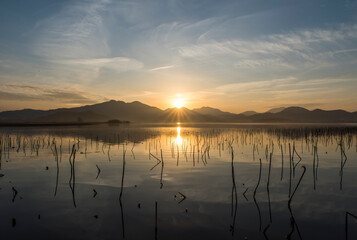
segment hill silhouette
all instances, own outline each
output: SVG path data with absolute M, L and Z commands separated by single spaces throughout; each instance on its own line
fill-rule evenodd
M 9 123 L 57 123 L 80 122 L 105 122 L 109 120 L 116 119 L 126 121 L 148 123 L 183 122 L 215 122 L 238 123 L 313 123 L 357 123 L 357 112 L 349 112 L 342 110 L 331 110 L 329 111 L 317 109 L 311 111 L 300 107 L 291 107 L 275 109 L 264 113 L 257 113 L 253 111 L 249 111 L 239 114 L 225 112 L 215 108 L 207 107 L 198 108 L 190 110 L 190 109 L 183 107 L 179 109 L 175 108 L 169 108 L 165 110 L 144 104 L 138 101 L 128 103 L 121 101 L 110 100 L 106 102 L 78 107 L 72 108 L 63 108 L 48 110 L 37 110 L 27 109 L 21 110 L 0 112 L 0 123 L 4 124 Z

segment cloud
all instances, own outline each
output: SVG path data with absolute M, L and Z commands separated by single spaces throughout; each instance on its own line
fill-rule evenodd
M 314 98 L 330 96 L 325 94 L 331 94 L 335 96 L 345 91 L 345 85 L 353 86 L 353 83 L 357 80 L 354 78 L 332 78 L 316 79 L 300 80 L 294 77 L 288 77 L 288 78 L 265 80 L 266 81 L 245 82 L 222 85 L 210 90 L 211 91 L 221 92 L 223 94 L 227 95 L 244 96 L 258 98 L 264 98 L 269 97 L 269 99 L 302 99 L 310 97 Z
M 335 54 L 356 54 L 355 42 L 357 41 L 357 25 L 352 25 L 348 26 L 341 26 L 335 29 L 316 29 L 302 30 L 279 34 L 264 35 L 256 38 L 247 40 L 241 39 L 231 39 L 219 41 L 212 40 L 208 40 L 202 43 L 183 46 L 178 48 L 178 53 L 185 58 L 193 58 L 199 61 L 205 61 L 208 59 L 219 59 L 224 65 L 230 60 L 236 68 L 249 69 L 255 69 L 267 66 L 274 66 L 293 69 L 299 66 L 316 66 L 326 63 L 336 63 Z
M 174 65 L 167 65 L 169 66 L 164 66 L 151 69 L 148 70 L 150 71 L 156 71 L 169 69 L 174 67 Z
M 208 105 L 219 108 L 223 110 L 235 112 L 240 112 L 248 110 L 265 111 L 272 107 L 289 106 L 299 106 L 312 108 L 317 107 L 328 109 L 344 108 L 355 112 L 355 106 L 352 105 L 357 82 L 355 78 L 320 78 L 316 79 L 300 80 L 295 77 L 291 76 L 286 78 L 272 79 L 261 81 L 226 84 L 211 88 L 204 89 L 187 94 L 188 102 L 193 104 L 198 107 L 204 105 Z M 331 103 L 331 96 L 335 99 Z M 346 91 L 346 86 L 350 86 L 347 90 Z
M 287 77 L 289 78 L 277 79 L 267 80 L 263 81 L 247 82 L 243 82 L 230 84 L 222 85 L 216 88 L 216 91 L 227 93 L 235 92 L 236 93 L 241 92 L 246 93 L 254 91 L 254 92 L 261 91 L 265 91 L 265 90 L 269 91 L 273 89 L 280 88 L 283 86 L 295 84 L 297 79 L 293 77 Z
M 216 27 L 224 18 L 222 17 L 212 17 L 199 20 L 188 20 L 174 21 L 166 23 L 161 24 L 149 31 L 150 36 L 150 40 L 154 42 L 158 42 L 163 45 L 167 47 L 176 47 L 183 44 L 192 42 L 196 42 L 198 40 L 204 40 L 206 35 L 211 29 Z
M 79 91 L 75 89 L 66 89 L 47 87 L 38 86 L 34 85 L 16 84 L 6 84 L 1 86 L 0 95 L 0 100 L 15 101 L 40 101 L 44 102 L 49 101 L 53 101 L 58 103 L 69 104 L 91 104 L 96 103 L 99 101 L 107 100 L 107 99 L 94 94 L 86 93 Z
M 108 55 L 110 51 L 107 40 L 107 35 L 105 31 L 102 15 L 105 11 L 109 0 L 98 0 L 94 1 L 88 1 L 82 2 L 78 1 L 74 4 L 66 6 L 54 15 L 37 23 L 36 29 L 38 36 L 35 41 L 33 50 L 35 54 L 49 59 L 68 58 L 88 58 Z
M 280 58 L 271 58 L 269 59 L 247 59 L 239 60 L 234 63 L 234 67 L 238 69 L 254 69 L 271 66 L 273 65 L 277 65 L 284 68 L 295 69 L 297 68 L 292 65 L 287 63 L 287 62 Z
M 121 57 L 115 57 L 111 58 L 90 58 L 84 59 L 62 60 L 57 60 L 52 62 L 68 65 L 75 67 L 80 67 L 89 68 L 89 70 L 94 70 L 98 71 L 101 69 L 108 69 L 113 70 L 117 72 L 123 72 L 135 70 L 139 70 L 139 69 L 143 68 L 143 63 L 134 59 Z
M 43 65 L 49 70 L 45 73 L 49 78 L 53 76 L 61 82 L 74 82 L 78 84 L 89 84 L 97 82 L 109 81 L 113 81 L 118 79 L 117 73 L 123 73 L 142 69 L 144 65 L 143 62 L 138 60 L 133 57 L 119 56 L 113 52 L 114 45 L 111 37 L 114 26 L 110 21 L 113 13 L 113 6 L 119 5 L 109 0 L 90 0 L 86 1 L 72 1 L 65 3 L 59 11 L 50 17 L 40 20 L 36 25 L 35 29 L 36 35 L 34 39 L 32 47 L 33 53 L 39 57 L 44 62 Z M 106 21 L 109 21 L 108 25 Z

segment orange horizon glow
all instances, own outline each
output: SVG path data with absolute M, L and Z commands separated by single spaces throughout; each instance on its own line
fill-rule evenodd
M 182 107 L 184 107 L 185 103 L 186 102 L 182 99 L 175 99 L 173 102 L 174 107 L 180 109 Z

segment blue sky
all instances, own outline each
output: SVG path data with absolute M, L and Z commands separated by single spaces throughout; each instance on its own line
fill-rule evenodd
M 111 99 L 130 101 L 138 100 L 164 109 L 172 106 L 173 101 L 178 98 L 184 100 L 188 108 L 210 106 L 233 112 L 249 110 L 264 111 L 275 107 L 297 105 L 310 108 L 357 110 L 357 1 L 286 1 L 241 0 L 227 1 L 184 1 L 174 0 L 112 1 L 108 0 L 64 1 L 45 0 L 29 1 L 14 0 L 0 2 L 0 111 L 13 109 L 32 108 L 44 109 L 91 104 Z

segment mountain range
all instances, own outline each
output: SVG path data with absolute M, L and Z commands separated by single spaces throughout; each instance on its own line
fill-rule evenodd
M 357 123 L 357 112 L 349 112 L 342 110 L 327 110 L 316 109 L 311 111 L 301 107 L 274 108 L 264 113 L 258 113 L 254 111 L 249 111 L 238 114 L 223 111 L 209 107 L 203 107 L 190 110 L 184 107 L 180 108 L 169 108 L 164 110 L 135 101 L 128 103 L 121 101 L 110 100 L 106 102 L 90 105 L 72 108 L 62 108 L 50 110 L 37 110 L 29 109 L 0 112 L 0 124 L 13 123 L 11 124 L 24 123 L 34 123 L 38 124 L 45 123 L 104 122 L 115 119 L 133 122 L 159 123 L 172 122 L 209 122 L 244 123 L 340 123 Z

